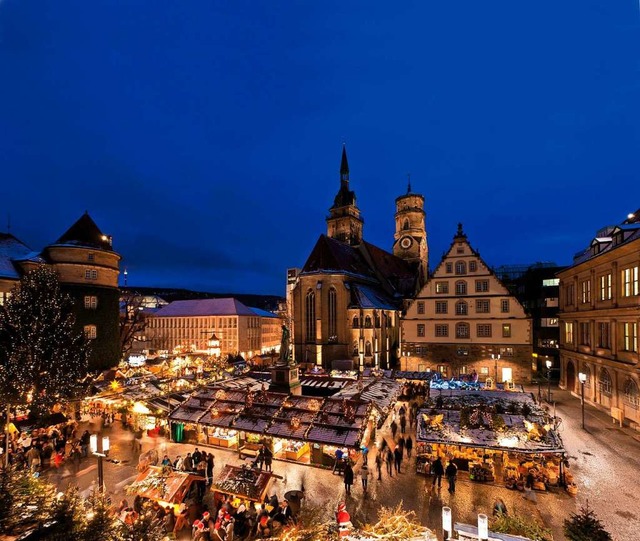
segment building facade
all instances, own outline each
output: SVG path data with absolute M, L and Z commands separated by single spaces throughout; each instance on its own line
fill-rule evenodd
M 637 425 L 640 421 L 640 364 L 638 342 L 638 333 L 640 322 L 640 289 L 639 285 L 640 253 L 640 209 L 618 226 L 610 226 L 599 231 L 588 247 L 576 255 L 572 266 L 559 273 L 560 283 L 560 313 L 561 343 L 560 350 L 561 372 L 560 386 L 580 395 L 581 387 L 578 374 L 586 374 L 584 389 L 585 400 L 609 412 L 616 418 L 623 418 Z
M 250 359 L 256 355 L 278 349 L 280 344 L 280 332 L 282 321 L 279 317 L 266 311 L 250 308 L 234 298 L 219 298 L 175 301 L 148 316 L 146 322 L 146 334 L 151 350 L 173 353 L 190 352 L 198 352 L 206 354 L 210 348 L 210 340 L 214 335 L 219 341 L 220 355 L 240 355 L 246 359 Z
M 396 200 L 396 228 L 394 253 L 390 253 L 365 241 L 363 237 L 363 219 L 357 206 L 355 194 L 350 187 L 350 174 L 346 151 L 343 147 L 340 171 L 340 187 L 327 216 L 327 235 L 321 235 L 303 267 L 288 275 L 288 297 L 290 301 L 294 357 L 297 362 L 326 368 L 354 368 L 362 371 L 366 366 L 388 368 L 396 365 L 399 355 L 399 323 L 404 300 L 412 297 L 422 282 L 428 266 L 427 258 L 428 250 L 422 196 L 412 193 L 409 185 L 407 193 Z
M 111 237 L 102 233 L 89 214 L 85 213 L 55 242 L 45 247 L 41 252 L 25 251 L 27 247 L 12 235 L 4 234 L 0 237 L 0 267 L 3 271 L 0 277 L 0 300 L 4 300 L 23 274 L 39 265 L 46 264 L 51 265 L 57 274 L 61 285 L 61 290 L 73 298 L 77 329 L 83 331 L 91 345 L 89 361 L 89 370 L 99 370 L 116 366 L 120 360 L 119 319 L 119 293 L 118 284 L 120 255 L 113 250 Z
M 450 248 L 428 281 L 409 306 L 402 321 L 402 369 L 439 371 L 444 378 L 476 373 L 482 382 L 489 378 L 496 382 L 510 381 L 518 383 L 528 382 L 531 378 L 532 349 L 531 320 L 520 303 L 498 279 L 469 243 L 460 223 Z

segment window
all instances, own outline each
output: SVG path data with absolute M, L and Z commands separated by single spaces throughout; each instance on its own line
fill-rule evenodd
M 469 326 L 467 323 L 459 323 L 457 324 L 456 325 L 456 338 L 469 338 L 470 335 Z
M 606 369 L 602 369 L 600 372 L 599 386 L 601 393 L 607 396 L 612 396 L 612 381 L 608 371 Z
M 462 246 L 458 246 L 456 250 L 457 254 L 464 254 L 464 247 Z
M 359 327 L 359 320 L 358 316 L 354 316 L 352 325 L 354 329 Z
M 372 328 L 372 322 L 371 317 L 367 315 L 365 318 L 364 324 L 365 328 Z
M 625 403 L 635 409 L 638 409 L 640 405 L 640 394 L 636 382 L 630 378 L 628 378 L 625 383 L 624 390 L 624 399 Z
M 409 220 L 407 219 L 405 219 L 403 223 L 403 225 L 402 229 L 405 230 L 409 230 L 410 228 Z
M 505 338 L 510 338 L 511 336 L 511 324 L 507 323 L 506 324 L 502 324 L 502 337 Z
M 573 322 L 565 322 L 565 344 L 571 344 L 571 346 L 574 342 L 574 329 Z
M 476 312 L 479 313 L 489 313 L 490 311 L 490 300 L 478 299 L 476 301 Z
M 612 297 L 612 274 L 607 274 L 600 276 L 600 300 L 604 301 L 605 300 L 610 300 Z
M 639 289 L 638 266 L 622 270 L 622 290 L 621 292 L 623 297 L 627 297 L 637 295 L 639 294 Z
M 583 304 L 592 302 L 591 301 L 591 284 L 590 280 L 586 280 L 581 282 L 581 301 Z
M 358 343 L 359 342 L 355 341 L 353 343 L 352 352 L 352 356 L 356 356 L 359 354 Z
M 489 367 L 481 367 L 480 370 L 480 374 L 483 375 L 488 375 L 489 373 Z
M 97 270 L 86 269 L 85 272 L 85 279 L 96 280 L 97 278 Z
M 452 272 L 453 267 L 452 263 L 446 263 L 445 268 L 446 266 L 446 273 L 451 274 Z
M 425 337 L 425 324 L 417 324 L 417 336 L 420 337 Z
M 551 279 L 543 279 L 542 283 L 543 287 L 559 286 L 560 281 L 559 278 L 553 278 Z
M 538 340 L 538 346 L 544 348 L 558 348 L 558 341 L 554 339 L 548 338 L 543 338 Z
M 455 263 L 455 274 L 458 275 L 462 275 L 466 274 L 466 265 L 464 261 L 459 261 Z
M 337 341 L 337 293 L 335 287 L 330 287 L 328 294 L 328 326 L 329 340 Z
M 637 323 L 633 322 L 624 322 L 623 325 L 623 348 L 625 351 L 638 352 L 638 334 Z
M 89 340 L 92 340 L 97 338 L 97 327 L 94 325 L 86 325 L 85 327 L 84 325 L 84 330 L 85 338 Z
M 456 295 L 466 295 L 467 293 L 467 285 L 465 281 L 459 281 L 455 283 Z
M 417 313 L 420 314 L 424 314 L 425 312 L 425 305 L 424 301 L 418 301 L 417 306 Z
M 372 346 L 370 341 L 366 341 L 365 346 L 365 356 L 370 357 L 372 356 Z
M 85 309 L 96 309 L 97 307 L 97 297 L 95 296 L 85 296 L 84 299 L 84 305 Z
M 315 298 L 315 291 L 309 290 L 305 299 L 305 336 L 306 342 L 316 342 L 316 321 Z
M 467 315 L 468 311 L 468 308 L 467 303 L 463 301 L 460 301 L 456 303 L 456 314 L 459 315 Z
M 436 324 L 435 327 L 435 336 L 438 337 L 448 337 L 449 335 L 449 326 L 446 324 Z
M 580 322 L 579 327 L 579 331 L 580 333 L 579 337 L 581 345 L 590 345 L 591 342 L 590 337 L 590 322 Z
M 574 305 L 575 299 L 575 290 L 573 282 L 572 284 L 567 285 L 566 290 L 566 306 L 570 306 Z
M 93 253 L 89 253 L 87 257 L 88 261 L 94 261 L 95 259 L 95 254 Z
M 509 299 L 502 299 L 501 302 L 501 312 L 504 313 L 509 313 L 510 311 L 510 303 Z
M 436 294 L 448 294 L 449 290 L 448 286 L 448 282 L 436 282 Z
M 436 301 L 435 306 L 435 310 L 436 314 L 444 314 L 448 313 L 448 302 L 446 301 Z
M 476 272 L 477 270 L 477 262 L 475 261 L 470 261 L 469 264 L 469 272 Z
M 597 322 L 597 347 L 609 349 L 610 347 L 610 324 L 607 322 Z
M 492 335 L 492 328 L 491 324 L 478 324 L 477 327 L 477 337 L 491 337 Z
M 476 280 L 475 283 L 475 288 L 476 292 L 485 292 L 489 291 L 489 281 L 487 280 Z
M 514 351 L 513 347 L 501 347 L 499 350 L 501 357 L 513 357 L 514 355 Z

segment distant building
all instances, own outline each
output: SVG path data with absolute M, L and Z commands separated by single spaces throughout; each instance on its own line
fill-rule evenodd
M 281 319 L 273 313 L 250 308 L 234 298 L 222 298 L 218 299 L 206 299 L 175 301 L 162 308 L 147 318 L 146 334 L 151 350 L 174 352 L 198 352 L 207 353 L 210 348 L 209 341 L 214 335 L 220 343 L 219 347 L 221 356 L 229 354 L 242 356 L 247 360 L 257 355 L 279 348 L 280 340 Z
M 431 277 L 409 306 L 402 321 L 402 368 L 412 370 L 430 370 L 440 372 L 444 378 L 476 372 L 480 380 L 526 382 L 530 380 L 532 352 L 531 321 L 521 304 L 498 279 L 469 243 L 460 223 L 449 249 Z
M 619 225 L 606 227 L 597 233 L 588 247 L 574 256 L 573 265 L 560 272 L 560 313 L 561 337 L 560 355 L 561 367 L 560 385 L 578 395 L 581 391 L 579 373 L 585 374 L 584 392 L 586 401 L 610 412 L 614 417 L 622 417 L 636 424 L 640 423 L 640 363 L 638 341 L 638 331 L 640 323 L 640 209 Z
M 312 364 L 328 369 L 335 367 L 363 369 L 367 366 L 389 368 L 397 364 L 399 341 L 399 320 L 404 300 L 412 296 L 426 277 L 428 250 L 422 196 L 412 192 L 409 184 L 407 194 L 396 199 L 396 230 L 393 254 L 366 242 L 363 237 L 363 219 L 357 206 L 355 193 L 351 190 L 346 150 L 343 146 L 340 173 L 340 187 L 327 217 L 327 235 L 321 235 L 301 270 L 291 269 L 288 275 L 288 297 L 292 313 L 294 357 L 297 362 Z
M 119 296 L 118 283 L 120 255 L 112 249 L 112 238 L 102 233 L 89 214 L 85 213 L 55 242 L 47 246 L 40 252 L 33 252 L 23 243 L 10 234 L 0 234 L 0 303 L 2 303 L 23 274 L 40 265 L 49 263 L 57 273 L 61 284 L 61 290 L 71 296 L 75 304 L 76 325 L 91 342 L 90 368 L 95 370 L 109 368 L 118 364 L 120 357 L 118 319 L 119 315 L 118 300 Z

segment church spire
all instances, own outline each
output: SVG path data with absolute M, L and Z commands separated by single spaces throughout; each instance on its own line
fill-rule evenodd
M 411 192 L 411 175 L 409 172 L 407 175 L 408 181 L 407 194 L 410 194 Z
M 346 151 L 346 145 L 347 144 L 343 143 L 342 156 L 341 161 L 340 172 L 341 182 L 346 182 L 348 185 L 349 179 L 349 169 Z

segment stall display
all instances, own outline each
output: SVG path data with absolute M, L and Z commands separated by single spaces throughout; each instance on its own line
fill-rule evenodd
M 208 427 L 206 431 L 207 438 L 205 443 L 216 446 L 226 448 L 235 448 L 238 443 L 238 432 L 235 430 L 216 427 L 217 428 Z
M 213 484 L 213 491 L 234 496 L 256 502 L 263 502 L 273 478 L 281 479 L 281 477 L 267 471 L 253 469 L 247 466 L 237 467 L 229 465 L 225 465 Z
M 156 501 L 164 505 L 177 505 L 182 503 L 191 491 L 192 484 L 196 482 L 204 481 L 204 478 L 199 476 L 182 472 L 174 471 L 169 467 L 162 467 L 150 466 L 141 472 L 133 483 L 127 487 L 126 492 L 132 495 L 136 495 Z
M 301 459 L 304 455 L 310 452 L 309 444 L 307 442 L 287 441 L 284 446 L 285 458 L 288 460 L 292 460 L 296 461 Z
M 469 462 L 469 476 L 470 480 L 478 482 L 494 482 L 495 478 L 495 473 L 493 464 L 490 462 Z

